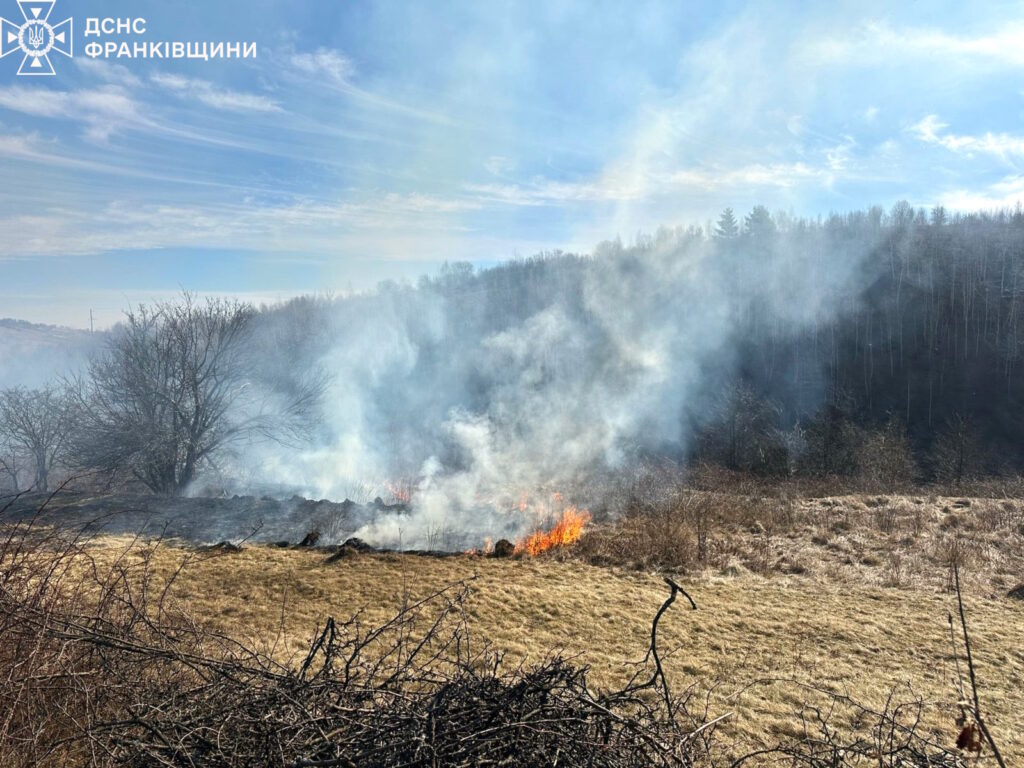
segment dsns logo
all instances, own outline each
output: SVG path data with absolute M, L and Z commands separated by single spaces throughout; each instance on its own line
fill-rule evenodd
M 24 22 L 17 24 L 0 17 L 0 59 L 20 50 L 24 56 L 17 75 L 53 76 L 55 72 L 49 57 L 50 52 L 56 52 L 68 57 L 73 56 L 73 20 L 69 18 L 55 25 L 49 24 L 49 17 L 57 0 L 17 0 Z

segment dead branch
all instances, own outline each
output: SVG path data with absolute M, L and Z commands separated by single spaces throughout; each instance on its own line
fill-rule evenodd
M 966 662 L 968 670 L 972 697 L 972 715 L 974 720 L 990 748 L 1000 768 L 1006 768 L 1006 764 L 983 718 L 977 684 L 976 673 L 971 648 L 962 595 L 958 564 L 954 562 L 954 572 L 955 586 L 960 622 L 964 639 Z

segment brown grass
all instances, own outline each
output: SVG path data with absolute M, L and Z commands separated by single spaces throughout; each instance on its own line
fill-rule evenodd
M 345 617 L 359 611 L 368 625 L 387 619 L 406 601 L 425 595 L 455 580 L 474 578 L 467 606 L 470 629 L 477 642 L 489 641 L 511 661 L 539 661 L 555 650 L 565 650 L 593 668 L 593 680 L 605 685 L 622 684 L 647 645 L 651 616 L 665 597 L 664 584 L 654 572 L 595 566 L 571 559 L 497 560 L 472 556 L 440 558 L 391 554 L 353 556 L 325 565 L 325 553 L 256 547 L 210 556 L 161 545 L 152 555 L 151 569 L 157 580 L 170 578 L 184 557 L 192 558 L 174 584 L 174 598 L 210 627 L 268 648 L 281 660 L 302 658 L 315 631 L 328 616 Z M 735 711 L 724 732 L 746 747 L 796 735 L 800 705 L 815 698 L 801 684 L 833 687 L 881 709 L 892 688 L 908 685 L 927 701 L 926 725 L 951 747 L 956 738 L 952 659 L 947 620 L 955 598 L 941 590 L 942 572 L 933 579 L 907 580 L 900 590 L 881 586 L 882 578 L 859 581 L 852 577 L 873 567 L 892 578 L 896 565 L 858 566 L 844 579 L 755 574 L 742 570 L 733 578 L 708 571 L 686 583 L 701 608 L 697 612 L 671 611 L 661 625 L 663 648 L 677 648 L 666 661 L 666 670 L 678 689 L 693 682 L 710 693 L 711 715 Z M 1024 764 L 1024 722 L 1021 718 L 1024 675 L 1024 604 L 993 595 L 976 584 L 966 594 L 975 658 L 990 726 L 1009 764 Z M 105 539 L 91 549 L 101 564 L 123 555 L 124 540 Z M 898 529 L 913 518 L 913 503 L 895 516 Z M 863 501 L 856 513 L 871 517 L 873 507 Z
M 652 504 L 625 505 L 625 514 L 611 522 L 593 528 L 576 552 L 594 564 L 616 564 L 637 569 L 663 568 L 694 573 L 735 575 L 746 570 L 764 575 L 801 574 L 822 582 L 950 591 L 953 565 L 958 565 L 965 581 L 976 593 L 997 598 L 1024 580 L 1024 502 L 1014 499 L 947 497 L 916 495 L 866 495 L 791 497 L 775 489 L 774 495 L 728 493 L 681 488 Z

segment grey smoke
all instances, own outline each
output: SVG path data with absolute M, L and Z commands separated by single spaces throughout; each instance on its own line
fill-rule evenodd
M 561 491 L 585 501 L 588 476 L 624 465 L 639 451 L 669 445 L 682 452 L 687 447 L 693 425 L 707 421 L 711 404 L 735 369 L 738 330 L 754 316 L 782 338 L 822 324 L 842 311 L 841 297 L 857 296 L 850 283 L 862 283 L 861 262 L 873 243 L 826 244 L 822 228 L 814 227 L 755 244 L 739 239 L 723 247 L 693 231 L 665 230 L 630 247 L 605 242 L 589 258 L 561 257 L 495 273 L 485 285 L 453 270 L 436 282 L 424 281 L 418 286 L 385 286 L 375 294 L 319 305 L 327 321 L 311 337 L 309 361 L 331 374 L 319 428 L 304 445 L 286 449 L 271 442 L 252 447 L 242 462 L 248 482 L 292 488 L 309 497 L 341 500 L 357 489 L 375 492 L 404 477 L 416 485 L 411 512 L 383 515 L 343 535 L 356 535 L 378 545 L 428 546 L 443 532 L 456 532 L 460 544 L 477 545 L 486 537 L 521 535 L 555 509 L 551 494 Z M 519 511 L 522 498 L 528 498 L 533 515 Z
M 0 389 L 19 386 L 38 387 L 57 378 L 80 370 L 102 335 L 60 327 L 34 324 L 16 320 L 0 318 Z

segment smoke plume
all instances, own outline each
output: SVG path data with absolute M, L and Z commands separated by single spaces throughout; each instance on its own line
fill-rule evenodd
M 235 482 L 292 489 L 311 498 L 411 497 L 409 509 L 385 513 L 341 533 L 392 546 L 477 546 L 487 537 L 520 535 L 558 511 L 559 493 L 586 502 L 587 478 L 625 465 L 644 451 L 686 452 L 695 428 L 709 420 L 715 398 L 737 372 L 741 337 L 753 327 L 770 329 L 765 338 L 782 339 L 826 324 L 842 307 L 872 243 L 827 244 L 821 227 L 731 239 L 707 239 L 695 230 L 664 230 L 627 248 L 618 242 L 601 244 L 589 258 L 553 254 L 476 273 L 460 264 L 416 285 L 385 285 L 372 294 L 333 301 L 301 301 L 276 310 L 263 319 L 266 337 L 275 341 L 265 356 L 295 369 L 316 365 L 331 376 L 316 430 L 303 445 L 286 448 L 270 442 L 253 447 L 231 471 Z

